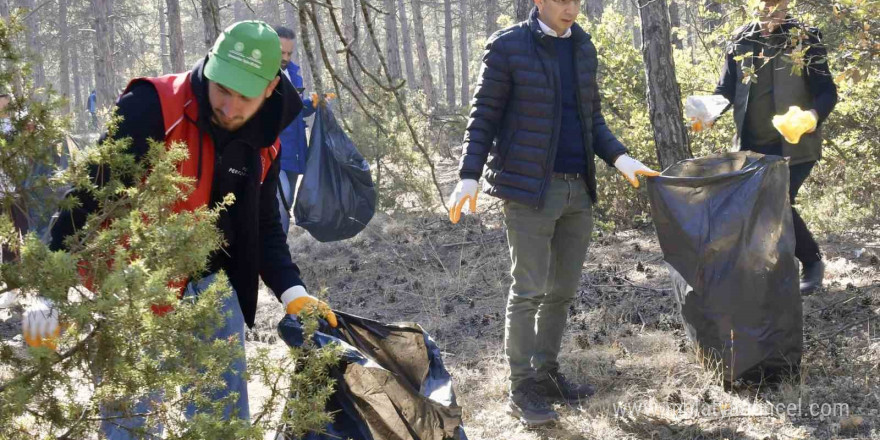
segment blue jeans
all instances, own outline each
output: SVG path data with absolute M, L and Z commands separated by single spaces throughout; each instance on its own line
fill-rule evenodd
M 216 392 L 212 397 L 216 400 L 225 398 L 234 392 L 238 393 L 238 398 L 234 406 L 226 407 L 223 415 L 226 420 L 232 417 L 246 420 L 250 420 L 246 375 L 246 359 L 242 356 L 231 363 L 231 369 L 222 375 L 227 387 Z M 244 320 L 236 292 L 232 290 L 230 295 L 223 300 L 222 311 L 225 317 L 224 323 L 207 342 L 215 340 L 226 340 L 233 336 L 239 341 L 243 354 L 245 341 L 244 335 L 245 327 Z M 127 440 L 143 437 L 144 417 L 131 417 L 103 420 L 101 429 L 107 440 Z M 195 297 L 208 288 L 216 276 L 212 274 L 196 282 L 191 282 L 187 285 L 184 297 Z M 147 413 L 151 407 L 151 402 L 161 401 L 162 396 L 156 392 L 142 397 L 131 412 L 135 414 Z M 146 431 L 147 436 L 143 438 L 160 438 L 163 428 L 158 426 Z M 122 413 L 105 408 L 101 408 L 102 417 L 117 417 Z M 200 411 L 193 405 L 189 405 L 184 412 L 188 419 Z
M 282 225 L 285 235 L 288 233 L 290 221 L 292 214 L 286 207 L 292 208 L 293 204 L 297 181 L 300 176 L 296 172 L 281 170 L 279 177 L 279 188 L 277 196 L 278 198 Z

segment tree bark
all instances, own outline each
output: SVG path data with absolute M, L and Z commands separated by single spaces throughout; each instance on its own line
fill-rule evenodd
M 514 8 L 515 20 L 519 22 L 526 20 L 530 11 L 534 4 L 532 0 L 513 0 L 514 4 Z
M 213 46 L 219 35 L 221 30 L 221 25 L 218 0 L 201 0 L 201 8 L 204 24 L 204 39 L 206 48 L 210 50 Z
M 38 20 L 38 14 L 30 12 L 35 12 L 36 4 L 35 0 L 24 0 L 21 5 L 29 12 L 25 21 L 26 33 L 26 42 L 29 58 L 32 63 L 34 86 L 40 88 L 44 87 L 46 82 L 42 50 L 38 37 L 40 36 L 40 24 Z
M 646 72 L 647 100 L 655 141 L 657 156 L 662 169 L 685 159 L 692 158 L 688 134 L 685 127 L 681 102 L 681 93 L 676 77 L 670 34 L 669 15 L 666 0 L 639 0 L 643 47 L 642 52 Z
M 444 47 L 445 57 L 445 77 L 446 103 L 450 108 L 455 106 L 456 97 L 455 96 L 455 74 L 454 51 L 453 26 L 452 13 L 452 0 L 444 0 L 444 31 L 445 43 Z
M 10 14 L 8 1 L 6 0 L 0 0 L 0 17 L 7 18 L 8 18 Z
M 460 0 L 460 33 L 459 37 L 460 49 L 461 73 L 461 102 L 462 106 L 466 106 L 470 99 L 469 70 L 469 66 L 470 60 L 468 52 L 468 28 L 467 24 L 469 18 L 467 6 L 467 0 Z
M 181 23 L 179 0 L 166 0 L 169 32 L 170 54 L 171 71 L 177 73 L 186 71 L 185 62 L 185 54 Z
M 600 23 L 601 21 L 604 10 L 604 0 L 584 0 L 584 12 L 589 20 L 593 23 Z
M 631 31 L 632 29 L 632 39 L 634 48 L 641 49 L 642 43 L 641 28 L 639 24 L 640 16 L 640 6 L 639 8 L 640 1 L 628 1 L 627 3 L 631 4 L 632 19 L 630 21 L 632 24 Z
M 413 45 L 409 27 L 408 16 L 406 12 L 405 0 L 398 0 L 398 9 L 401 26 L 401 30 L 403 41 L 403 55 L 405 66 L 407 84 L 408 90 L 413 90 L 417 87 L 415 77 L 415 72 L 412 48 Z
M 69 34 L 68 19 L 68 0 L 59 0 L 59 11 L 58 20 L 60 39 L 62 43 L 59 48 L 60 54 L 60 64 L 59 68 L 60 72 L 60 92 L 65 101 L 63 109 L 65 113 L 70 113 L 70 59 L 68 49 Z
M 160 57 L 163 75 L 170 73 L 171 69 L 168 54 L 168 42 L 167 44 L 168 36 L 167 31 L 165 10 L 163 0 L 159 0 L 158 4 L 160 35 L 159 34 L 160 46 Z
M 265 4 L 266 6 L 266 11 L 267 17 L 263 20 L 271 25 L 280 23 L 282 15 L 279 6 L 279 0 L 266 0 Z
M 314 88 L 312 89 L 317 93 L 323 95 L 325 89 L 322 77 L 322 70 L 316 59 L 311 41 L 308 23 L 310 19 L 308 15 L 312 13 L 311 5 L 304 0 L 298 0 L 299 18 L 301 33 L 303 50 L 311 68 L 312 78 Z
M 417 52 L 419 63 L 419 67 L 421 78 L 421 87 L 427 98 L 428 105 L 433 105 L 435 102 L 434 90 L 430 59 L 428 58 L 427 43 L 425 36 L 422 10 L 421 5 L 421 0 L 412 0 L 413 12 L 413 18 Z
M 390 76 L 395 80 L 403 78 L 400 60 L 400 48 L 397 29 L 396 4 L 396 0 L 384 0 L 385 13 L 384 17 L 385 29 L 385 56 Z
M 81 128 L 83 119 L 82 116 L 85 109 L 82 100 L 82 88 L 80 80 L 81 74 L 79 59 L 79 51 L 74 49 L 71 53 L 71 64 L 73 75 L 74 119 L 75 128 L 77 129 Z M 73 47 L 78 47 L 75 43 Z
M 493 34 L 498 28 L 497 22 L 499 14 L 498 0 L 485 0 L 486 13 L 485 30 L 485 34 L 487 38 Z
M 669 7 L 670 24 L 672 29 L 681 29 L 681 21 L 679 8 L 677 0 L 670 0 Z M 672 42 L 675 46 L 679 50 L 683 49 L 683 42 L 681 38 L 677 34 L 672 36 Z
M 94 50 L 95 64 L 95 88 L 97 96 L 97 101 L 96 105 L 98 108 L 109 107 L 115 102 L 117 91 L 115 84 L 115 75 L 113 65 L 109 19 L 109 0 L 91 0 L 92 13 L 94 18 L 95 40 Z

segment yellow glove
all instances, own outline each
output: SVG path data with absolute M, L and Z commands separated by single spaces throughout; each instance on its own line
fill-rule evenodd
M 649 177 L 661 175 L 660 173 L 647 167 L 640 162 L 625 154 L 620 156 L 615 160 L 614 165 L 632 185 L 635 189 L 639 187 L 638 175 Z
M 475 213 L 478 194 L 478 182 L 473 179 L 462 179 L 457 185 L 450 196 L 448 201 L 452 208 L 450 209 L 449 218 L 454 225 L 460 220 L 462 210 L 466 202 L 469 202 L 469 209 L 471 213 Z
M 324 100 L 329 101 L 334 99 L 338 96 L 334 93 L 328 93 L 324 95 Z M 319 102 L 318 99 L 318 94 L 316 93 L 312 93 L 311 96 L 312 101 L 313 105 Z
M 308 294 L 306 290 L 303 286 L 293 286 L 285 291 L 281 296 L 281 300 L 284 305 L 287 314 L 297 315 L 304 310 L 315 309 L 326 319 L 330 326 L 334 328 L 338 325 L 336 317 L 330 307 L 324 302 Z
M 783 136 L 788 143 L 793 144 L 798 144 L 802 135 L 806 133 L 812 133 L 816 129 L 818 122 L 818 118 L 815 110 L 805 111 L 796 106 L 791 106 L 786 114 L 774 116 L 772 122 L 774 126 Z
M 22 322 L 22 333 L 27 344 L 32 347 L 46 347 L 52 350 L 56 350 L 56 342 L 61 333 L 57 312 L 52 301 L 44 298 L 37 298 L 24 312 Z

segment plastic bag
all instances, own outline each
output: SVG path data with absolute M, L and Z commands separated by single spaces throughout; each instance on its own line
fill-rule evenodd
M 725 384 L 741 378 L 752 381 L 786 376 L 799 370 L 803 346 L 802 299 L 799 290 L 799 278 L 794 256 L 795 242 L 788 191 L 789 177 L 787 161 L 780 157 L 740 152 L 683 161 L 667 169 L 658 177 L 648 180 L 648 190 L 654 222 L 661 247 L 672 278 L 674 294 L 688 337 L 695 343 L 701 361 L 711 372 L 721 365 Z
M 312 340 L 320 347 L 336 343 L 343 348 L 342 363 L 330 372 L 338 384 L 324 411 L 334 414 L 334 420 L 326 426 L 323 433 L 311 433 L 300 440 L 383 440 L 390 439 L 413 440 L 467 440 L 462 423 L 462 409 L 457 405 L 450 375 L 444 366 L 439 348 L 421 327 L 413 323 L 386 324 L 336 311 L 338 322 L 336 329 L 323 324 Z M 290 346 L 301 346 L 303 342 L 302 325 L 290 314 L 279 323 L 278 329 L 282 339 Z M 295 440 L 285 434 L 283 426 L 277 438 Z
M 328 106 L 322 105 L 317 108 L 309 142 L 306 163 L 306 170 L 301 181 L 294 206 L 294 215 L 297 225 L 307 230 L 313 237 L 322 242 L 343 240 L 354 236 L 364 229 L 375 213 L 376 195 L 368 163 L 339 125 Z
M 685 115 L 690 121 L 692 130 L 697 132 L 710 127 L 721 114 L 724 109 L 729 105 L 729 101 L 721 95 L 706 95 L 702 96 L 691 96 L 687 97 L 685 105 Z
M 802 135 L 815 129 L 818 123 L 817 119 L 812 112 L 803 110 L 796 106 L 791 106 L 786 114 L 774 116 L 772 120 L 773 125 L 784 137 L 787 142 L 791 144 L 798 144 Z

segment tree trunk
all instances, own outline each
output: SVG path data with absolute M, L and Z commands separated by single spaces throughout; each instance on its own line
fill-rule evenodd
M 70 62 L 68 49 L 69 45 L 65 43 L 69 42 L 68 13 L 68 0 L 59 0 L 59 11 L 58 20 L 60 39 L 63 43 L 59 45 L 60 57 L 60 92 L 65 101 L 63 109 L 65 113 L 70 113 Z
M 600 23 L 601 21 L 604 10 L 604 0 L 585 0 L 584 5 L 584 12 L 592 23 Z
M 415 90 L 416 87 L 415 72 L 412 49 L 412 39 L 409 26 L 408 17 L 406 11 L 405 0 L 398 0 L 398 7 L 399 17 L 401 24 L 401 29 L 403 41 L 403 56 L 405 65 L 407 85 L 409 90 Z
M 92 14 L 94 18 L 95 40 L 94 50 L 95 64 L 95 88 L 97 96 L 97 108 L 110 107 L 115 101 L 117 94 L 115 83 L 115 75 L 111 45 L 111 39 L 108 12 L 109 0 L 91 0 Z
M 632 24 L 631 31 L 632 29 L 632 39 L 634 48 L 641 49 L 642 45 L 641 28 L 639 24 L 640 11 L 639 2 L 631 1 L 626 2 L 631 4 L 632 18 L 630 21 Z
M 498 4 L 498 0 L 485 0 L 486 13 L 485 30 L 485 34 L 487 38 L 493 34 L 498 28 L 497 22 L 499 14 Z
M 8 18 L 10 14 L 9 7 L 7 0 L 0 0 L 0 17 L 7 18 Z
M 384 0 L 385 13 L 384 17 L 385 27 L 385 56 L 390 76 L 396 80 L 402 78 L 402 73 L 400 61 L 400 48 L 397 29 L 396 4 L 396 0 Z
M 169 32 L 170 54 L 171 71 L 177 73 L 186 71 L 184 46 L 181 23 L 179 0 L 166 0 Z
M 81 75 L 78 50 L 73 50 L 71 53 L 71 64 L 73 75 L 74 119 L 75 128 L 78 129 L 82 127 L 83 116 L 85 108 L 82 101 L 82 88 L 80 80 Z M 79 47 L 75 43 L 73 47 Z
M 435 102 L 434 90 L 430 59 L 428 58 L 427 43 L 425 36 L 421 0 L 412 0 L 414 28 L 421 81 L 421 87 L 427 98 L 428 105 L 433 105 Z
M 294 6 L 286 0 L 283 5 L 285 17 L 285 25 L 294 31 L 294 35 L 296 35 L 298 26 L 297 25 L 297 18 Z M 292 61 L 299 66 L 302 58 L 300 56 L 300 41 L 294 41 L 294 50 L 292 56 Z
M 460 45 L 461 77 L 461 102 L 462 106 L 466 106 L 470 99 L 469 70 L 469 66 L 470 60 L 468 52 L 468 36 L 467 25 L 469 16 L 467 8 L 467 0 L 460 0 L 461 15 L 460 16 L 460 30 L 459 41 Z
M 171 69 L 168 54 L 168 46 L 167 42 L 168 36 L 167 31 L 165 11 L 163 0 L 159 0 L 158 4 L 160 35 L 159 34 L 160 46 L 160 57 L 163 75 L 171 73 Z
M 36 4 L 35 0 L 24 0 L 21 5 L 29 12 L 25 20 L 26 32 L 26 42 L 29 58 L 32 63 L 34 86 L 40 88 L 44 87 L 46 82 L 42 49 L 38 38 L 40 35 L 40 24 L 38 20 L 38 14 L 30 12 L 35 12 Z
M 241 0 L 233 0 L 233 18 L 234 22 L 238 22 L 246 20 L 245 11 L 246 7 Z
M 204 39 L 206 48 L 210 50 L 213 46 L 219 35 L 221 30 L 221 25 L 218 0 L 201 0 L 201 8 L 204 24 Z
M 323 83 L 321 66 L 316 59 L 312 45 L 308 24 L 309 20 L 309 14 L 313 13 L 311 6 L 304 0 L 298 0 L 299 17 L 299 21 L 301 32 L 303 50 L 311 70 L 311 75 L 314 87 L 312 90 L 319 94 L 323 95 L 325 88 Z
M 677 0 L 670 0 L 669 7 L 670 24 L 672 29 L 681 29 L 681 21 L 679 8 Z M 683 49 L 683 42 L 681 38 L 677 34 L 672 37 L 672 42 L 675 46 L 679 50 Z
M 530 11 L 534 4 L 532 0 L 513 0 L 514 4 L 514 8 L 515 20 L 519 22 L 523 21 L 529 18 L 528 16 Z
M 263 20 L 271 25 L 275 24 L 280 22 L 282 15 L 279 6 L 279 0 L 266 0 L 266 11 L 267 17 Z
M 716 1 L 710 0 L 706 0 L 704 4 L 707 12 L 713 13 L 716 17 L 711 18 L 706 20 L 707 30 L 709 32 L 713 32 L 717 27 L 721 26 L 723 22 L 724 12 L 722 4 Z
M 452 0 L 444 0 L 444 27 L 445 45 L 444 49 L 445 55 L 445 71 L 446 77 L 445 82 L 446 98 L 447 106 L 454 107 L 456 99 L 455 94 L 455 76 L 454 53 L 453 25 L 452 14 Z
M 675 68 L 670 37 L 670 26 L 666 0 L 639 0 L 643 47 L 642 52 L 646 74 L 648 108 L 653 130 L 657 154 L 661 168 L 665 168 L 685 159 L 693 157 L 690 148 L 688 134 L 685 127 L 679 85 L 676 80 Z

